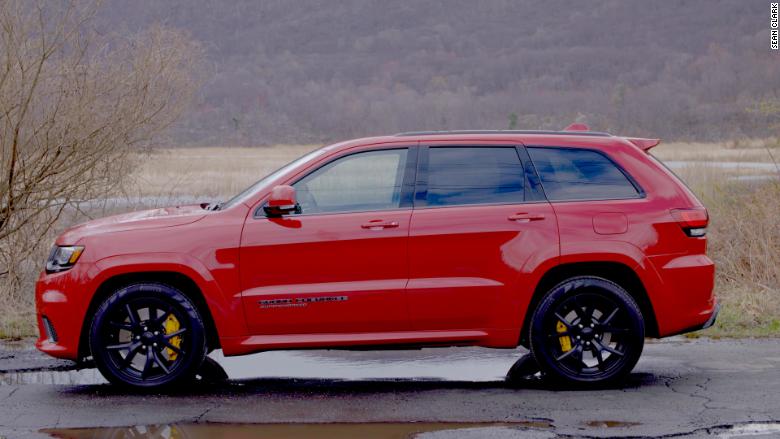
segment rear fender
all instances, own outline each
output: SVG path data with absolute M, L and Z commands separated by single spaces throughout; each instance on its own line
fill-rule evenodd
M 630 243 L 619 241 L 599 241 L 589 242 L 585 241 L 563 246 L 561 255 L 558 260 L 558 264 L 552 267 L 545 265 L 538 268 L 539 272 L 534 276 L 540 283 L 552 268 L 581 264 L 599 264 L 608 263 L 621 265 L 633 271 L 641 283 L 644 291 L 631 291 L 631 295 L 646 294 L 646 310 L 653 314 L 646 317 L 647 323 L 656 323 L 656 302 L 659 298 L 660 284 L 660 278 L 649 258 L 638 248 Z M 547 287 L 542 287 L 546 291 L 539 290 L 540 284 L 536 282 L 537 290 L 529 305 L 521 328 L 527 328 L 527 320 L 531 318 L 536 305 L 546 292 Z M 580 272 L 575 271 L 576 275 L 588 275 L 587 271 Z

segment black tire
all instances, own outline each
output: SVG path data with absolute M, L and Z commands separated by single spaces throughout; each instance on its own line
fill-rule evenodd
M 633 298 L 619 285 L 603 278 L 588 276 L 581 276 L 569 279 L 557 285 L 547 292 L 533 314 L 529 335 L 531 352 L 546 378 L 563 387 L 598 387 L 617 383 L 626 377 L 637 363 L 643 349 L 645 329 L 642 313 Z
M 152 390 L 172 388 L 192 381 L 204 360 L 207 351 L 204 323 L 193 303 L 180 291 L 170 286 L 157 283 L 137 283 L 118 289 L 97 308 L 90 327 L 89 344 L 95 364 L 105 378 L 114 384 L 130 388 Z M 170 329 L 170 316 L 174 318 L 177 330 Z

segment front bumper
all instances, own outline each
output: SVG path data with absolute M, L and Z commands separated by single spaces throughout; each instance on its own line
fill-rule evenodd
M 79 361 L 79 345 L 84 319 L 91 295 L 84 291 L 86 284 L 88 266 L 77 264 L 73 269 L 64 272 L 49 274 L 42 272 L 36 283 L 36 317 L 40 335 L 36 343 L 36 348 L 45 353 L 54 357 Z

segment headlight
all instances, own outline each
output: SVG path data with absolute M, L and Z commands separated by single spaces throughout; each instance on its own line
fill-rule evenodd
M 46 272 L 51 273 L 63 271 L 71 268 L 78 260 L 84 250 L 84 246 L 54 246 L 46 263 Z

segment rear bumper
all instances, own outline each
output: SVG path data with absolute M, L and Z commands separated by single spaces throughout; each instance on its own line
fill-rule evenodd
M 648 291 L 654 308 L 660 337 L 665 337 L 701 329 L 712 325 L 718 310 L 718 302 L 713 293 L 715 269 L 713 262 L 704 254 L 682 255 L 663 255 L 650 258 L 659 276 L 660 282 L 652 291 Z
M 698 324 L 692 327 L 687 328 L 679 331 L 669 335 L 678 335 L 697 331 L 705 329 L 712 327 L 715 323 L 720 310 L 720 304 L 716 303 L 715 307 L 709 318 L 702 324 Z
M 715 322 L 718 314 L 720 310 L 720 305 L 721 304 L 717 303 L 714 311 L 708 320 L 704 324 L 700 329 L 706 329 L 714 325 Z

